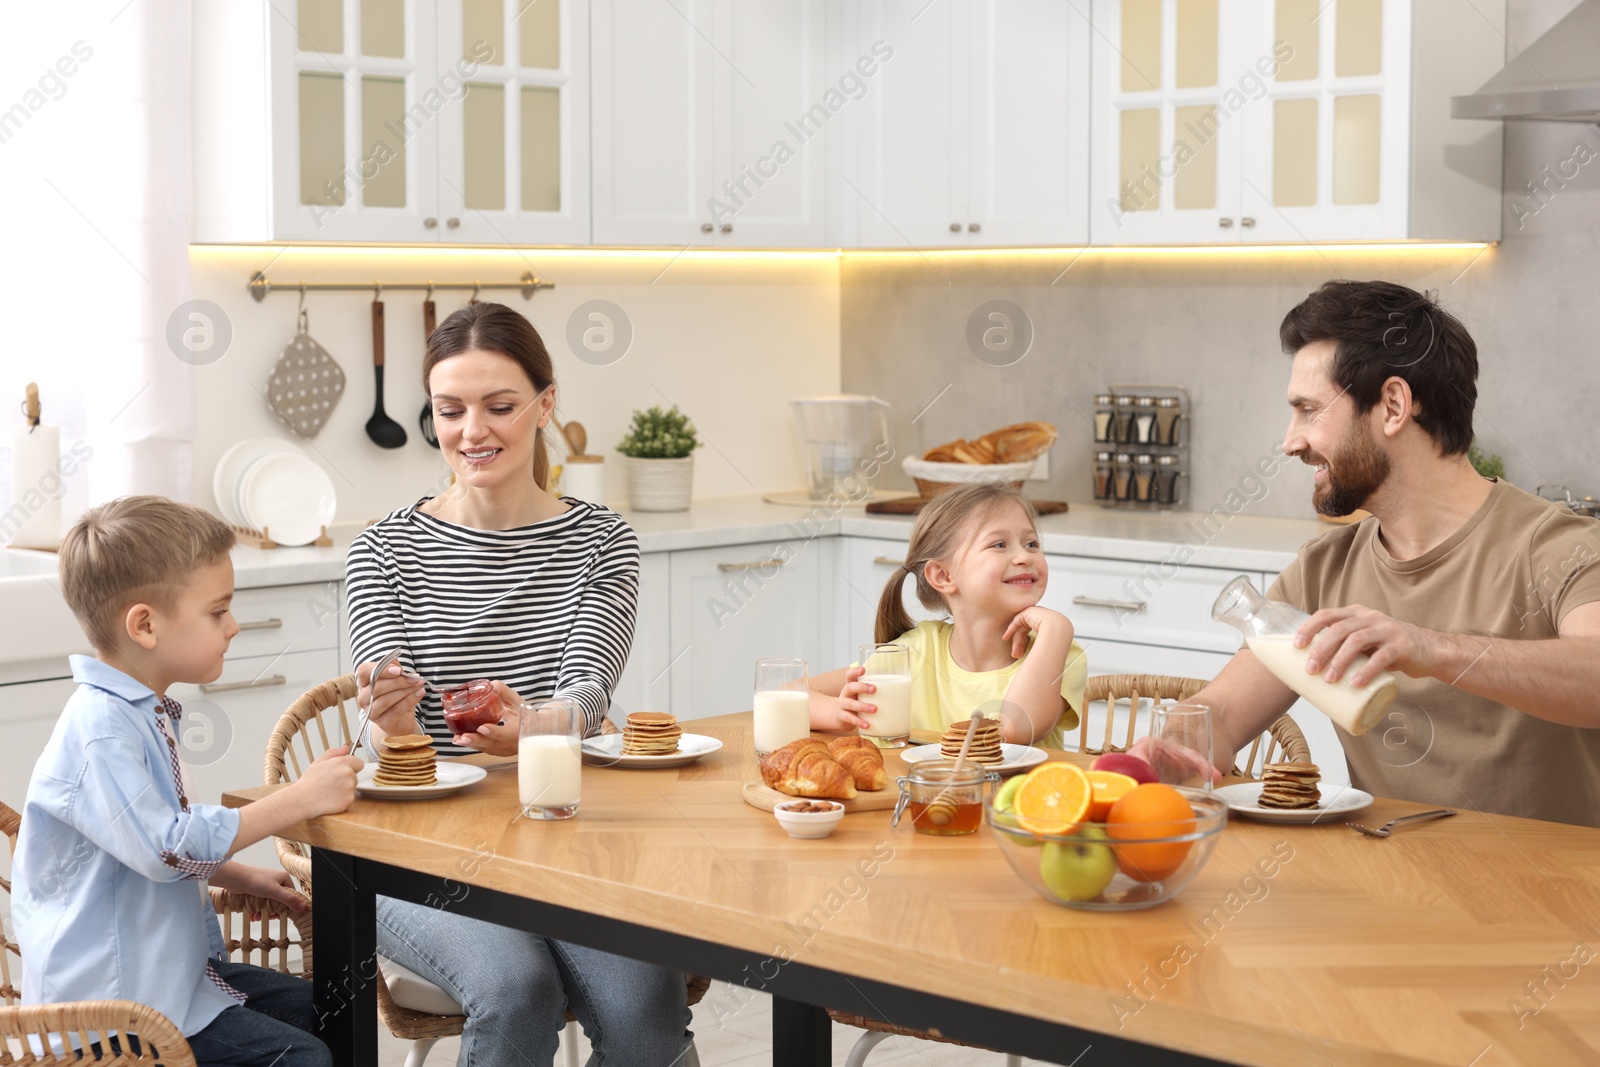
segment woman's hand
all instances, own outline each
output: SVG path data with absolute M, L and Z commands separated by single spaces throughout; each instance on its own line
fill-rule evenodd
M 502 756 L 515 755 L 518 751 L 520 727 L 520 710 L 526 702 L 522 697 L 501 681 L 496 680 L 492 683 L 501 702 L 502 720 L 499 724 L 484 724 L 473 733 L 456 735 L 453 740 L 455 744 L 493 755 Z
M 1020 611 L 1012 620 L 1002 635 L 1002 640 L 1010 639 L 1012 659 L 1021 659 L 1028 650 L 1028 636 L 1031 631 L 1043 636 L 1048 626 L 1053 636 L 1059 631 L 1064 631 L 1065 642 L 1070 645 L 1074 635 L 1074 628 L 1066 616 L 1036 604 Z
M 357 666 L 358 690 L 357 700 L 359 708 L 372 708 L 370 722 L 385 734 L 410 734 L 416 731 L 416 709 L 425 693 L 423 679 L 414 675 L 405 675 L 399 662 L 392 664 L 374 684 L 370 674 L 376 663 L 369 661 Z

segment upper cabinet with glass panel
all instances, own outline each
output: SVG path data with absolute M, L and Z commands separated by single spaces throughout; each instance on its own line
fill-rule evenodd
M 587 5 L 576 0 L 263 0 L 253 3 L 195 6 L 195 239 L 199 241 L 295 240 L 400 242 L 587 243 L 588 227 Z
M 1502 65 L 1504 3 L 1475 5 L 1481 17 L 1461 19 L 1435 0 L 1094 0 L 1095 42 L 1090 232 L 1094 244 L 1192 244 L 1411 239 L 1497 239 L 1500 231 L 1500 127 L 1449 117 L 1449 98 L 1486 78 Z

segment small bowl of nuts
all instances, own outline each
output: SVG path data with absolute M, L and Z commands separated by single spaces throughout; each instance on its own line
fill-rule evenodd
M 845 812 L 843 804 L 829 800 L 802 799 L 791 802 L 780 804 L 773 811 L 778 822 L 792 837 L 806 839 L 826 838 L 842 820 Z

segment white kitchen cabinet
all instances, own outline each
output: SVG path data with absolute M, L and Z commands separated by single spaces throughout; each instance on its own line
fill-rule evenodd
M 21 812 L 36 760 L 43 749 L 67 700 L 76 688 L 64 660 L 60 665 L 60 677 L 0 686 L 0 729 L 6 741 L 0 754 L 0 780 L 4 785 L 0 801 Z
M 251 241 L 579 243 L 589 240 L 587 6 L 577 0 L 546 0 L 525 12 L 516 0 L 305 0 L 288 6 L 258 1 L 240 4 L 196 6 L 193 17 L 194 241 Z
M 1073 5 L 1049 0 L 957 0 L 932 6 L 921 0 L 869 0 L 850 11 L 853 53 L 888 50 L 859 107 L 854 160 L 846 169 L 845 211 L 853 214 L 855 242 L 868 247 L 906 248 L 997 245 L 1082 244 L 1087 240 L 1089 26 Z
M 669 589 L 671 672 L 670 676 L 671 712 L 682 720 L 747 710 L 751 704 L 755 659 L 763 657 L 800 657 L 815 665 L 821 661 L 822 602 L 833 586 L 831 558 L 826 548 L 814 540 L 755 544 L 671 552 Z
M 887 539 L 841 537 L 841 571 L 844 581 L 835 591 L 830 660 L 817 673 L 837 669 L 857 660 L 860 645 L 873 641 L 878 603 L 886 584 L 904 562 L 908 543 Z M 902 579 L 901 600 L 909 616 L 915 621 L 942 618 L 944 614 L 925 609 L 916 598 L 914 581 L 907 576 Z
M 826 182 L 829 129 L 846 98 L 826 81 L 826 6 L 823 0 L 690 0 L 675 5 L 637 0 L 596 0 L 593 9 L 594 123 L 594 240 L 596 244 L 815 247 L 826 242 Z
M 610 718 L 620 728 L 630 712 L 643 710 L 666 711 L 671 708 L 671 673 L 676 667 L 671 649 L 669 600 L 670 592 L 670 553 L 648 553 L 641 556 L 640 584 L 634 636 L 628 660 L 613 692 Z
M 1449 118 L 1450 95 L 1469 92 L 1503 65 L 1504 2 L 1477 5 L 1468 19 L 1445 0 L 1095 0 L 1090 231 L 1093 244 L 1166 244 L 1424 239 L 1495 240 L 1500 236 L 1500 126 Z

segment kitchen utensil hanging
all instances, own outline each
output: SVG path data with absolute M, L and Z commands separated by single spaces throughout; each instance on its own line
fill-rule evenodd
M 305 438 L 313 438 L 323 428 L 343 393 L 346 377 L 341 367 L 325 349 L 309 335 L 303 290 L 297 317 L 297 332 L 280 355 L 267 382 L 266 400 L 279 421 Z
M 386 414 L 383 402 L 385 349 L 384 330 L 384 306 L 380 287 L 375 289 L 375 297 L 371 306 L 373 346 L 373 363 L 375 387 L 375 404 L 374 411 L 365 428 L 370 439 L 382 448 L 393 449 L 403 447 L 406 442 L 406 434 L 403 427 Z
M 419 416 L 419 427 L 423 439 L 427 444 L 436 449 L 440 447 L 434 424 L 433 410 L 430 399 L 425 401 Z M 436 328 L 436 306 L 430 289 L 423 303 L 424 333 L 425 351 L 427 342 Z

